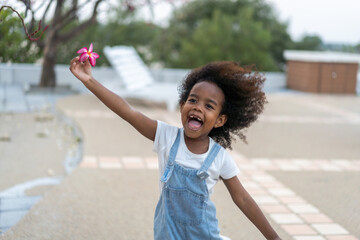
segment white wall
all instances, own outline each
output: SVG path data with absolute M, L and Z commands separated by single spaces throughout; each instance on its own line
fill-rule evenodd
M 41 65 L 33 64 L 8 64 L 0 63 L 0 85 L 5 84 L 19 84 L 26 88 L 31 84 L 36 84 L 39 82 L 41 71 Z M 154 77 L 155 81 L 162 82 L 174 82 L 179 83 L 186 77 L 190 70 L 186 69 L 149 69 Z M 56 65 L 55 69 L 57 78 L 57 85 L 70 85 L 73 89 L 80 90 L 84 90 L 84 86 L 70 73 L 68 65 Z M 285 73 L 269 72 L 265 73 L 267 79 L 265 83 L 265 89 L 285 88 L 286 84 L 286 78 Z M 117 78 L 116 72 L 110 67 L 97 67 L 93 69 L 93 74 L 95 78 L 103 82 L 116 80 Z
M 0 84 L 20 84 L 26 87 L 30 85 L 34 85 L 38 84 L 40 79 L 41 73 L 41 65 L 35 64 L 17 64 L 0 64 Z M 83 86 L 71 73 L 68 65 L 56 65 L 55 69 L 57 80 L 57 85 L 69 85 L 76 89 Z M 110 78 L 115 78 L 116 76 L 115 72 L 111 68 L 105 67 L 98 67 L 93 70 L 94 76 L 100 77 L 105 79 Z

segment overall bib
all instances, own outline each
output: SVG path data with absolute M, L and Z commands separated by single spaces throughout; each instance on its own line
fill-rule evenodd
M 214 204 L 210 201 L 207 187 L 205 179 L 209 176 L 207 171 L 220 149 L 220 145 L 215 143 L 199 170 L 182 167 L 175 162 L 175 158 L 178 150 L 180 139 L 180 130 L 179 130 L 175 141 L 171 148 L 167 165 L 163 175 L 160 180 L 165 183 L 158 203 L 155 211 L 154 224 L 154 240 L 205 240 L 209 239 L 214 240 L 219 240 L 223 239 L 219 235 L 218 222 L 216 216 L 216 210 Z

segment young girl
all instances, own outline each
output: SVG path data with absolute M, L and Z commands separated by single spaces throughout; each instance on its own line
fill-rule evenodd
M 262 110 L 266 99 L 262 89 L 264 78 L 258 74 L 251 74 L 249 69 L 244 69 L 234 62 L 215 62 L 194 70 L 187 77 L 180 88 L 180 107 L 182 128 L 171 126 L 163 122 L 151 119 L 134 109 L 122 98 L 104 87 L 92 77 L 91 67 L 89 61 L 81 62 L 77 56 L 70 62 L 70 70 L 79 80 L 107 106 L 118 115 L 128 122 L 144 136 L 154 142 L 154 149 L 158 154 L 161 177 L 160 181 L 161 195 L 155 211 L 154 226 L 154 239 L 159 240 L 211 239 L 218 240 L 223 239 L 219 232 L 215 207 L 209 197 L 216 182 L 222 179 L 231 195 L 234 202 L 262 233 L 268 239 L 280 239 L 268 222 L 256 203 L 243 187 L 237 176 L 239 170 L 225 148 L 231 148 L 233 138 L 231 134 L 235 134 L 245 141 L 245 137 L 241 131 L 255 121 Z

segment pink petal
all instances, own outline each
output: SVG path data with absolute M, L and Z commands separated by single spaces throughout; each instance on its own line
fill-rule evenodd
M 96 58 L 92 56 L 89 57 L 90 64 L 94 67 L 96 64 Z
M 87 52 L 89 50 L 85 47 L 83 48 L 82 48 L 76 52 L 79 54 Z
M 82 62 L 86 61 L 88 57 L 89 57 L 87 53 L 82 53 L 80 56 L 80 61 Z
M 91 43 L 88 51 L 91 52 L 93 51 L 93 44 Z
M 93 52 L 92 51 L 92 56 L 95 58 L 99 58 L 99 55 L 97 53 Z

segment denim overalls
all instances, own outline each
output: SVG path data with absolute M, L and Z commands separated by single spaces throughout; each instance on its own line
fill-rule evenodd
M 222 239 L 219 235 L 218 222 L 216 218 L 216 210 L 214 204 L 210 201 L 207 187 L 205 179 L 209 176 L 207 171 L 220 149 L 220 145 L 215 143 L 199 170 L 182 167 L 175 162 L 175 160 L 180 140 L 180 128 L 179 130 L 176 139 L 171 148 L 167 165 L 161 180 L 164 184 L 160 199 L 156 208 L 154 222 L 154 240 L 208 240 L 206 239 L 218 240 Z

